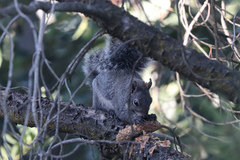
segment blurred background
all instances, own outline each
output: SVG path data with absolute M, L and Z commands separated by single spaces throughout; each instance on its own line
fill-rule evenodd
M 193 160 L 237 160 L 240 156 L 240 145 L 239 106 L 228 101 L 190 81 L 185 77 L 181 76 L 158 63 L 154 62 L 143 72 L 142 76 L 145 81 L 152 77 L 153 85 L 150 92 L 153 99 L 150 112 L 156 114 L 159 122 L 174 129 L 183 144 L 184 152 L 192 156 Z M 211 19 L 212 15 L 210 12 L 211 5 L 210 1 L 201 0 L 197 1 L 188 0 L 184 1 L 162 0 L 132 0 L 125 1 L 124 8 L 137 18 L 144 22 L 157 28 L 168 35 L 181 41 L 185 45 L 195 49 L 209 58 L 213 60 L 217 60 L 224 64 L 228 67 L 239 71 L 239 61 L 234 54 L 233 48 L 228 38 L 235 37 L 235 41 L 236 50 L 239 49 L 239 39 L 238 35 L 240 30 L 239 25 L 239 0 L 220 1 L 215 1 L 215 20 Z M 43 45 L 45 57 L 55 74 L 60 78 L 71 61 L 86 43 L 96 34 L 99 29 L 95 22 L 81 14 L 77 13 L 66 13 L 54 12 L 46 17 L 46 27 L 43 38 Z M 16 87 L 23 86 L 28 87 L 29 83 L 29 74 L 33 61 L 33 56 L 36 50 L 32 29 L 26 21 L 22 18 L 17 19 L 8 29 L 7 36 L 3 36 L 4 30 L 14 17 L 5 17 L 0 20 L 1 29 L 0 30 L 1 39 L 0 44 L 0 86 L 6 86 L 8 81 L 10 53 L 14 52 L 13 69 L 13 74 L 11 87 Z M 56 93 L 56 87 L 54 87 L 57 82 L 56 77 L 46 64 L 42 63 L 41 78 L 39 86 L 43 97 L 53 97 Z M 61 101 L 68 101 L 71 96 L 68 90 L 68 87 L 73 93 L 83 81 L 84 77 L 81 66 L 81 62 L 72 76 L 68 78 L 66 87 L 62 88 L 61 97 Z M 25 145 L 20 152 L 18 138 L 11 133 L 6 135 L 11 155 L 15 159 L 19 159 L 21 153 L 26 158 L 35 150 Z M 63 159 L 74 159 L 74 157 L 80 157 L 77 159 L 99 159 L 97 147 L 88 145 L 81 145 L 76 151 Z M 83 104 L 91 107 L 92 95 L 90 88 L 84 84 L 73 98 L 74 102 Z M 38 131 L 34 128 L 28 128 L 25 134 L 24 142 L 28 144 L 34 141 Z M 42 16 L 41 10 L 29 16 L 35 27 L 37 34 Z M 213 31 L 213 24 L 218 24 L 223 28 L 219 28 L 218 37 L 219 41 L 218 52 L 216 52 L 216 40 Z M 99 48 L 104 47 L 106 37 L 102 36 L 96 40 L 92 48 Z M 6 151 L 2 139 L 0 139 L 0 149 L 2 158 L 7 160 Z M 78 144 L 69 144 L 64 147 L 63 153 L 66 154 L 73 150 Z M 43 145 L 47 147 L 52 139 L 52 134 L 50 131 L 45 138 Z M 1 0 L 0 5 L 0 9 L 13 4 L 13 1 L 5 0 Z M 77 136 L 60 133 L 59 137 L 70 139 Z M 22 133 L 22 125 L 16 125 L 16 133 Z M 121 0 L 111 0 L 116 5 L 121 6 Z M 31 0 L 21 0 L 21 3 L 30 4 Z M 194 20 L 198 15 L 201 8 L 207 13 L 202 12 L 200 16 Z M 159 132 L 171 135 L 167 130 L 160 130 Z M 180 11 L 178 17 L 176 5 Z M 0 119 L 1 125 L 1 129 L 4 121 Z M 191 33 L 186 33 L 188 28 Z

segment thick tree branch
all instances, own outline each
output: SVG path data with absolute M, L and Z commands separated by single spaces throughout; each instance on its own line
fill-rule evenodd
M 208 59 L 202 54 L 190 48 L 184 47 L 181 43 L 158 30 L 139 21 L 121 8 L 116 7 L 108 1 L 104 0 L 100 0 L 92 2 L 87 2 L 79 0 L 78 2 L 67 2 L 55 4 L 55 11 L 64 12 L 81 12 L 92 18 L 99 26 L 103 28 L 111 35 L 125 41 L 132 39 L 137 39 L 132 45 L 137 49 L 168 67 L 172 70 L 178 72 L 194 82 L 198 83 L 204 87 L 207 88 L 216 93 L 224 96 L 235 103 L 240 103 L 240 73 L 233 70 L 229 69 L 219 62 Z M 29 5 L 19 5 L 23 13 L 28 14 L 34 12 L 39 9 L 49 12 L 52 6 L 50 3 L 34 2 Z M 2 9 L 0 12 L 0 18 L 7 16 L 12 16 L 18 14 L 13 6 Z
M 156 145 L 160 142 L 154 140 L 145 141 L 145 148 L 141 149 L 142 152 L 140 152 L 140 143 L 138 142 L 131 141 L 133 137 L 139 136 L 144 131 L 148 132 L 152 132 L 160 128 L 162 126 L 156 121 L 150 121 L 143 125 L 135 124 L 131 127 L 132 126 L 126 126 L 127 127 L 119 131 L 119 127 L 124 127 L 125 125 L 124 122 L 112 117 L 108 113 L 89 107 L 85 107 L 81 105 L 75 105 L 65 102 L 59 102 L 60 111 L 59 113 L 57 108 L 59 106 L 53 101 L 46 98 L 41 98 L 35 103 L 38 104 L 37 109 L 38 120 L 43 122 L 41 128 L 45 128 L 46 124 L 48 130 L 56 130 L 56 126 L 60 132 L 72 133 L 76 134 L 89 140 L 96 140 L 96 143 L 103 143 L 104 148 L 104 152 L 101 152 L 107 156 L 114 156 L 119 154 L 123 155 L 126 150 L 127 146 L 132 143 L 133 146 L 131 151 L 131 153 L 133 149 L 135 154 L 129 154 L 130 158 L 128 159 L 136 159 L 136 157 L 156 156 L 166 157 L 176 159 L 185 159 L 185 156 L 169 147 L 164 147 Z M 32 113 L 30 108 L 31 104 L 27 95 L 12 91 L 5 97 L 5 90 L 1 90 L 0 95 L 0 117 L 2 118 L 7 115 L 12 122 L 19 124 L 24 124 L 25 119 L 28 118 L 28 126 L 35 127 L 34 115 Z M 155 146 L 154 154 L 150 153 L 150 148 L 151 150 L 154 144 Z M 113 155 L 109 155 L 108 151 L 115 151 Z M 59 116 L 59 124 L 57 124 L 57 116 Z M 7 113 L 4 113 L 4 106 Z M 115 148 L 119 148 L 117 152 Z M 122 147 L 115 147 L 119 145 Z
M 109 119 L 109 114 L 93 108 L 85 107 L 81 105 L 74 105 L 70 103 L 66 102 L 60 102 L 59 106 L 60 108 L 60 113 L 57 112 L 57 104 L 53 101 L 46 98 L 40 98 L 37 103 L 37 109 L 36 107 L 39 122 L 40 124 L 40 120 L 46 125 L 49 130 L 55 130 L 57 125 L 56 124 L 56 120 L 58 115 L 60 117 L 59 124 L 58 128 L 61 132 L 72 133 L 86 137 L 89 139 L 103 139 L 104 135 L 106 134 L 110 136 L 109 138 L 114 139 L 117 133 L 117 130 L 111 129 L 115 124 L 121 125 L 117 119 L 111 121 L 107 119 Z M 34 116 L 32 113 L 31 104 L 29 101 L 27 94 L 22 94 L 13 91 L 8 94 L 6 101 L 6 105 L 7 113 L 4 113 L 3 107 L 4 96 L 5 92 L 3 89 L 0 96 L 1 100 L 0 107 L 0 117 L 4 117 L 4 115 L 8 114 L 11 121 L 18 124 L 23 124 L 28 114 L 29 114 L 28 119 L 28 123 L 27 125 L 31 127 L 35 127 Z

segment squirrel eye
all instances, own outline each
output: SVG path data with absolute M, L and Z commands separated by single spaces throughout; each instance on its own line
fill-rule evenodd
M 134 99 L 133 103 L 135 106 L 139 106 L 139 101 L 136 99 Z

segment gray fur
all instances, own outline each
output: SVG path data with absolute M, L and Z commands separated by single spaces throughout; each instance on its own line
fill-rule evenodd
M 141 53 L 119 42 L 113 42 L 110 46 L 110 48 L 105 48 L 101 50 L 93 51 L 85 57 L 84 65 L 83 69 L 86 76 L 90 76 L 88 78 L 87 84 L 91 86 L 93 91 L 93 107 L 95 107 L 109 112 L 113 111 L 118 118 L 122 120 L 131 124 L 136 123 L 144 123 L 144 119 L 148 116 L 149 107 L 152 101 L 149 93 L 149 89 L 151 86 L 151 82 L 146 84 L 142 79 L 137 72 L 140 72 L 147 62 L 147 58 L 141 58 Z M 135 64 L 138 59 L 140 59 L 136 65 Z

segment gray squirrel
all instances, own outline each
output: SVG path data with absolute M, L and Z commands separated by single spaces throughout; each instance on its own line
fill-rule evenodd
M 151 80 L 147 83 L 144 82 L 138 73 L 145 67 L 148 61 L 148 57 L 143 57 L 141 53 L 130 47 L 128 45 L 116 40 L 110 40 L 104 49 L 98 50 L 92 50 L 90 54 L 85 55 L 84 61 L 83 70 L 87 78 L 88 78 L 86 83 L 92 88 L 93 92 L 93 107 L 112 113 L 118 118 L 130 124 L 138 123 L 140 124 L 144 124 L 145 120 L 151 119 L 155 119 L 153 115 L 148 115 L 149 108 L 153 98 L 150 97 L 149 90 L 152 84 Z

